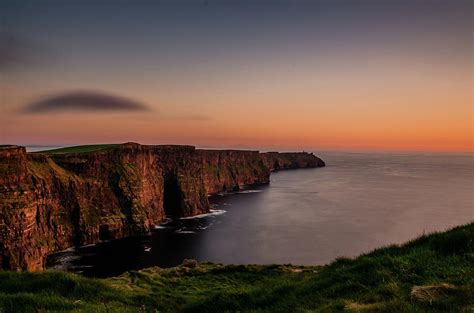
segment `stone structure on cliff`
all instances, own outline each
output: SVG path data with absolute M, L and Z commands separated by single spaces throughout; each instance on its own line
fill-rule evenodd
M 324 166 L 324 162 L 310 153 L 285 153 L 231 150 L 201 150 L 191 146 L 147 146 L 134 143 L 126 143 L 94 151 L 79 153 L 27 153 L 23 146 L 0 146 L 0 266 L 4 269 L 34 271 L 44 269 L 46 254 L 73 246 L 91 244 L 103 240 L 146 234 L 156 225 L 162 223 L 167 216 L 176 218 L 196 215 L 208 212 L 210 208 L 208 196 L 220 192 L 237 190 L 249 185 L 269 183 L 270 172 L 281 169 L 315 167 Z

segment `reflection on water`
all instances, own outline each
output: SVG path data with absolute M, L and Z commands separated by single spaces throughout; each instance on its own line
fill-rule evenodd
M 447 228 L 474 220 L 474 202 L 472 194 L 474 181 L 474 156 L 467 155 L 362 153 L 318 153 L 327 163 L 327 168 L 284 171 L 272 174 L 270 186 L 259 187 L 239 193 L 214 197 L 212 201 L 215 211 L 199 218 L 172 221 L 157 227 L 152 236 L 106 242 L 93 246 L 76 248 L 51 256 L 48 260 L 48 266 L 82 272 L 87 275 L 104 276 L 115 275 L 127 270 L 153 266 L 170 267 L 181 263 L 185 258 L 226 263 L 269 263 L 324 264 L 339 256 L 354 256 L 383 245 L 403 242 L 423 233 Z

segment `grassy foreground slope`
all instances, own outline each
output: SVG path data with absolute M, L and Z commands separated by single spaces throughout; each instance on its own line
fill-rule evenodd
M 86 278 L 75 274 L 53 271 L 37 273 L 0 272 L 0 312 L 86 311 L 99 312 L 220 312 L 248 311 L 257 312 L 331 312 L 335 311 L 372 312 L 474 312 L 474 223 L 443 232 L 421 237 L 400 247 L 394 246 L 379 249 L 355 259 L 339 259 L 324 267 L 304 267 L 277 265 L 260 266 L 256 265 L 236 266 L 186 261 L 180 266 L 168 269 L 152 268 L 139 271 L 130 271 L 118 277 L 103 279 Z

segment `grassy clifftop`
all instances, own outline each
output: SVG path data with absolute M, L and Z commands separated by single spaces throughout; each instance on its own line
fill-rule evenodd
M 227 266 L 189 261 L 178 267 L 167 269 L 153 268 L 125 273 L 121 276 L 107 279 L 92 279 L 69 273 L 49 271 L 36 273 L 0 272 L 0 312 L 16 311 L 27 312 L 50 311 L 139 312 L 228 312 L 241 311 L 264 312 L 330 312 L 334 311 L 373 312 L 472 312 L 474 308 L 474 223 L 443 232 L 421 237 L 402 246 L 393 246 L 379 249 L 355 259 L 339 259 L 328 265 L 320 267 L 304 267 L 277 265 L 267 265 Z
M 80 153 L 84 153 L 93 152 L 110 148 L 117 146 L 116 144 L 97 144 L 95 145 L 84 145 L 67 147 L 55 149 L 50 150 L 40 151 L 37 153 L 54 154 L 65 154 Z

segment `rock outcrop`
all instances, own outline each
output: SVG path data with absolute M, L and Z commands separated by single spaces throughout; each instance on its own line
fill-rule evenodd
M 310 168 L 319 167 L 324 167 L 325 165 L 324 161 L 317 157 L 313 153 L 299 152 L 287 152 L 283 153 L 275 152 L 267 152 L 261 154 L 263 160 L 267 168 L 271 171 L 276 171 L 286 169 Z
M 325 166 L 323 161 L 309 153 L 260 153 L 256 151 L 222 150 L 200 150 L 190 146 L 147 146 L 134 143 L 127 143 L 89 152 L 75 153 L 27 153 L 24 147 L 14 146 L 0 146 L 0 264 L 3 269 L 36 271 L 43 269 L 46 254 L 73 246 L 89 244 L 104 240 L 146 234 L 156 225 L 162 223 L 167 216 L 176 218 L 201 214 L 209 211 L 208 196 L 216 193 L 240 189 L 248 185 L 269 183 L 270 172 L 281 169 Z

